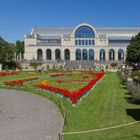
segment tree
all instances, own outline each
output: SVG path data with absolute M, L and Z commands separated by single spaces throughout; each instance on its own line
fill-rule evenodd
M 138 35 L 137 35 L 131 39 L 130 43 L 127 47 L 127 53 L 126 60 L 130 63 L 140 63 L 140 33 L 139 31 Z
M 3 67 L 3 68 L 7 67 L 8 64 L 9 66 L 14 59 L 14 44 L 9 43 L 2 38 L 0 36 L 0 63 L 2 63 Z
M 22 60 L 23 59 L 24 49 L 24 41 L 21 41 L 17 40 L 15 45 L 16 51 L 15 49 L 16 53 L 16 59 L 18 60 Z
M 9 43 L 6 41 L 1 37 L 0 38 L 0 62 L 2 65 L 4 70 L 6 68 L 12 69 L 11 68 L 21 67 L 19 65 L 15 59 L 15 55 L 16 53 L 16 58 L 18 57 L 17 61 L 18 60 L 23 59 L 24 49 L 24 43 L 23 41 L 19 41 L 19 39 L 16 43 L 16 44 Z

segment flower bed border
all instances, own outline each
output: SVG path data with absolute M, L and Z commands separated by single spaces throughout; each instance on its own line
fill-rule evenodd
M 19 72 L 15 71 L 11 71 L 13 72 L 0 72 L 0 77 L 2 77 L 12 75 L 18 75 Z
M 12 86 L 23 86 L 25 82 L 36 80 L 40 79 L 36 77 L 30 77 L 32 78 L 27 78 L 21 79 L 10 81 L 5 81 L 4 80 L 3 85 L 9 86 L 7 85 Z
M 37 84 L 33 86 L 36 87 L 38 89 L 40 89 L 50 93 L 58 95 L 63 98 L 63 97 L 67 98 L 68 101 L 73 104 L 77 104 L 80 100 L 82 96 L 83 97 L 88 91 L 89 93 L 90 88 L 91 90 L 92 88 L 96 83 L 98 81 L 106 74 L 103 72 L 98 73 L 92 72 L 87 72 L 87 73 L 96 75 L 96 77 L 89 81 L 88 84 L 83 87 L 77 90 L 79 91 L 75 92 L 70 92 L 69 90 L 62 88 L 55 87 L 41 84 Z

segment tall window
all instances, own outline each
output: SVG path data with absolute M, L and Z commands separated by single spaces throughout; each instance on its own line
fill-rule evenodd
M 95 38 L 95 34 L 92 28 L 88 26 L 85 25 L 80 27 L 76 30 L 75 34 L 75 38 Z
M 64 51 L 65 59 L 66 60 L 70 60 L 70 51 L 71 50 L 67 49 Z
M 81 45 L 81 40 L 79 40 L 79 45 Z
M 92 45 L 95 45 L 95 41 L 93 39 L 92 41 Z
M 88 45 L 88 40 L 85 40 L 85 45 Z
M 114 49 L 110 49 L 109 52 L 109 60 L 114 60 L 115 58 L 115 53 Z
M 94 50 L 90 49 L 89 52 L 89 60 L 92 61 L 94 60 Z
M 119 49 L 118 54 L 118 60 L 124 60 L 124 51 L 121 49 Z
M 42 49 L 38 49 L 37 52 L 37 60 L 43 60 L 43 53 Z
M 84 49 L 82 51 L 82 60 L 84 60 L 84 61 L 88 59 L 88 56 L 87 51 L 88 50 Z
M 60 60 L 61 58 L 61 53 L 59 49 L 56 49 L 55 52 L 55 60 Z
M 106 50 L 102 49 L 100 51 L 100 60 L 105 60 L 105 51 Z
M 51 49 L 47 49 L 46 52 L 46 60 L 51 60 L 52 58 Z
M 91 40 L 89 38 L 89 45 L 91 45 Z
M 78 40 L 75 40 L 75 45 L 78 45 Z
M 76 60 L 81 60 L 81 50 L 80 49 L 76 49 Z
M 85 41 L 83 39 L 82 41 L 82 45 L 85 45 Z

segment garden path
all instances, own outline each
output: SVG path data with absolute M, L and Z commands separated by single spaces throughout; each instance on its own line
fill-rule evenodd
M 34 94 L 26 93 L 22 91 L 10 90 L 1 89 L 0 92 L 0 140 L 58 140 L 59 138 L 59 132 L 60 132 L 62 128 L 61 128 L 63 121 L 63 119 L 56 106 L 50 101 L 40 96 Z

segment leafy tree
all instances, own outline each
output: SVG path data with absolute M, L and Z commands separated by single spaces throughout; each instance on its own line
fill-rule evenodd
M 11 43 L 9 43 L 6 41 L 1 37 L 0 38 L 0 63 L 2 64 L 3 68 L 3 69 L 8 68 L 12 69 L 11 68 L 19 67 L 19 65 L 16 61 L 15 59 L 15 55 L 16 53 L 16 58 L 18 58 L 17 60 L 23 59 L 24 49 L 24 43 L 23 41 L 19 41 L 19 39 L 16 43 L 16 45 Z
M 15 45 L 16 53 L 16 59 L 19 60 L 23 59 L 24 49 L 24 41 L 21 41 L 17 40 Z
M 0 63 L 2 63 L 3 67 L 3 68 L 7 67 L 8 64 L 10 64 L 10 62 L 14 60 L 14 44 L 11 44 L 7 42 L 2 38 L 0 36 Z
M 140 63 L 140 33 L 139 31 L 138 35 L 137 35 L 131 39 L 130 43 L 127 47 L 127 54 L 126 58 L 128 62 L 133 63 Z

